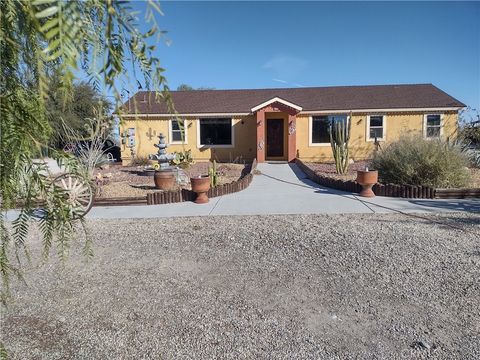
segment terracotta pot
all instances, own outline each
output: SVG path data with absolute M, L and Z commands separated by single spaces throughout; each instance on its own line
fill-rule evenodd
M 356 181 L 362 186 L 362 190 L 360 193 L 361 196 L 366 197 L 374 197 L 375 195 L 372 189 L 372 188 L 378 181 L 378 171 L 374 170 L 368 171 L 357 170 L 357 177 Z
M 154 176 L 154 180 L 155 186 L 157 189 L 166 190 L 170 190 L 174 187 L 175 183 L 175 177 L 174 173 L 170 170 L 161 170 L 159 171 L 155 171 Z
M 208 175 L 204 175 L 200 177 L 190 178 L 192 190 L 193 191 L 198 194 L 195 200 L 195 203 L 199 204 L 203 204 L 208 202 L 209 200 L 207 194 L 210 188 L 210 178 Z

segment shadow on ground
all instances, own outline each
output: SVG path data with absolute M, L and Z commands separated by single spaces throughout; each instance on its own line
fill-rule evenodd
M 472 213 L 478 213 L 480 216 L 480 200 L 466 199 L 453 199 L 449 201 L 429 200 L 423 200 L 409 200 L 409 203 L 430 208 L 445 209 L 453 211 L 460 211 Z

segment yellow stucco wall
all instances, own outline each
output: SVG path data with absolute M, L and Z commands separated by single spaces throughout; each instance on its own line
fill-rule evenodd
M 186 140 L 185 149 L 191 149 L 195 160 L 199 161 L 218 160 L 216 161 L 251 160 L 256 156 L 256 119 L 254 115 L 248 116 L 232 117 L 234 146 L 222 148 L 208 147 L 199 147 L 197 140 L 198 136 L 198 118 L 186 118 Z M 135 128 L 135 152 L 138 157 L 145 157 L 158 151 L 153 145 L 158 142 L 158 134 L 162 132 L 167 136 L 167 143 L 170 143 L 169 120 L 165 118 L 149 118 L 136 120 L 124 120 L 120 127 L 121 135 L 127 128 Z M 423 134 L 424 113 L 388 113 L 380 115 L 385 115 L 385 130 L 386 136 L 385 141 L 381 143 L 382 147 L 393 141 L 397 140 L 403 134 Z M 309 145 L 309 115 L 297 115 L 296 134 L 297 153 L 300 159 L 308 161 L 323 161 L 328 162 L 333 160 L 330 145 L 322 146 Z M 353 114 L 352 121 L 350 148 L 350 153 L 353 160 L 359 160 L 371 158 L 374 147 L 373 142 L 366 140 L 367 122 L 367 114 Z M 442 114 L 442 138 L 455 138 L 458 124 L 458 115 L 454 112 Z M 121 144 L 123 164 L 129 163 L 131 159 L 131 151 L 125 144 Z M 169 144 L 167 152 L 182 151 L 182 144 Z M 282 117 L 279 113 L 267 114 L 266 119 Z M 156 134 L 151 139 L 146 135 L 150 133 L 150 129 Z M 286 142 L 284 146 L 286 152 L 287 146 Z M 285 142 L 287 133 L 285 129 Z
M 415 134 L 422 135 L 424 130 L 424 113 L 385 113 L 387 114 L 380 114 L 385 116 L 385 141 L 380 142 L 382 147 L 386 146 L 390 142 L 397 140 L 404 134 Z M 309 145 L 309 116 L 297 116 L 297 143 L 298 155 L 301 160 L 327 162 L 333 161 L 332 153 L 330 145 Z M 373 142 L 366 139 L 367 127 L 367 116 L 370 114 L 354 114 L 352 117 L 350 147 L 349 147 L 352 160 L 362 160 L 371 158 L 375 147 Z M 442 138 L 446 139 L 456 137 L 458 122 L 458 117 L 457 113 L 444 113 L 442 120 Z
M 120 127 L 121 134 L 129 128 L 135 128 L 135 154 L 139 157 L 146 157 L 150 154 L 157 153 L 158 149 L 154 146 L 158 141 L 158 136 L 161 132 L 166 136 L 166 140 L 169 145 L 167 149 L 169 153 L 178 151 L 182 151 L 184 146 L 186 150 L 190 149 L 195 160 L 202 161 L 216 160 L 222 162 L 228 162 L 243 159 L 249 161 L 256 157 L 256 123 L 254 115 L 250 116 L 235 117 L 232 119 L 234 147 L 200 147 L 197 142 L 198 118 L 185 118 L 186 134 L 186 141 L 185 145 L 179 144 L 171 144 L 169 125 L 170 120 L 165 118 L 130 120 L 123 121 Z M 126 164 L 131 161 L 131 149 L 126 146 L 126 143 L 121 145 L 123 163 Z M 150 139 L 148 135 L 151 132 L 156 134 Z

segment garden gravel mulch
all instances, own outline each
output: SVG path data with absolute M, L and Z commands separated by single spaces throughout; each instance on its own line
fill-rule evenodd
M 305 163 L 305 165 L 312 169 L 315 173 L 332 178 L 343 180 L 356 180 L 356 170 L 365 170 L 366 167 L 370 167 L 370 161 L 357 161 L 349 166 L 347 174 L 337 174 L 336 172 L 335 163 Z M 480 188 L 480 169 L 472 167 L 468 169 L 470 177 L 468 187 L 475 188 Z
M 349 165 L 348 170 L 346 174 L 337 174 L 335 164 L 333 163 L 305 163 L 306 167 L 307 166 L 315 172 L 322 175 L 337 179 L 344 180 L 356 180 L 356 170 L 365 170 L 366 167 L 370 166 L 370 163 L 367 161 L 357 161 Z
M 480 359 L 480 216 L 473 214 L 430 215 L 425 217 L 374 214 L 370 215 L 319 215 L 216 217 L 132 220 L 89 220 L 87 226 L 94 241 L 95 256 L 87 265 L 80 254 L 81 244 L 73 244 L 71 257 L 63 266 L 53 259 L 45 265 L 31 268 L 26 274 L 27 285 L 12 283 L 15 302 L 2 310 L 1 337 L 12 359 L 253 359 Z M 42 244 L 37 232 L 32 232 L 29 241 L 35 257 Z
M 102 181 L 97 181 L 97 197 L 102 198 L 129 197 L 146 196 L 147 193 L 155 191 L 162 191 L 156 189 L 154 185 L 154 181 L 152 176 L 144 176 L 138 175 L 144 171 L 144 166 L 126 166 L 116 165 L 107 167 L 103 169 L 97 169 L 94 174 L 96 177 L 99 173 L 105 179 Z M 217 163 L 218 183 L 219 185 L 238 180 L 241 176 L 246 175 L 252 166 L 249 164 Z M 185 174 L 187 178 L 208 174 L 208 170 L 211 165 L 209 162 L 198 162 L 185 169 L 180 169 L 181 172 Z M 181 187 L 190 189 L 190 182 Z

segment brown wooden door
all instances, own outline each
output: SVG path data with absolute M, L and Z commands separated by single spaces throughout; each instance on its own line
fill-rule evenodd
M 284 126 L 283 119 L 267 119 L 267 142 L 266 157 L 284 157 Z

